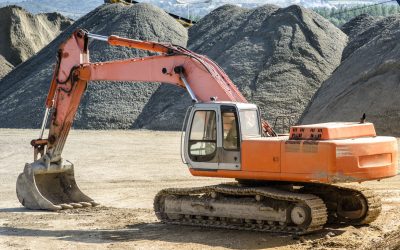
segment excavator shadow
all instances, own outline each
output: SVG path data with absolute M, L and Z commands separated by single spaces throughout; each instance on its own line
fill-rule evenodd
M 31 210 L 27 209 L 24 207 L 13 207 L 9 208 L 0 208 L 0 213 L 4 213 L 17 212 L 29 212 L 27 211 L 34 212 L 42 212 L 44 211 L 36 210 Z
M 28 209 L 24 207 L 10 207 L 6 208 L 0 208 L 0 214 L 3 213 L 13 213 L 30 214 L 56 214 L 58 213 L 54 211 L 40 210 Z
M 337 229 L 325 229 L 317 233 L 296 237 L 297 236 L 266 233 L 219 229 L 210 229 L 198 227 L 186 226 L 167 225 L 160 223 L 139 223 L 137 224 L 128 225 L 124 228 L 112 229 L 63 230 L 33 229 L 4 226 L 0 226 L 0 236 L 38 237 L 51 238 L 57 238 L 64 241 L 91 243 L 114 243 L 122 242 L 151 241 L 190 244 L 198 244 L 213 247 L 222 247 L 232 249 L 258 249 L 289 246 L 310 240 L 311 241 L 322 239 L 330 232 L 336 236 L 341 234 L 345 231 Z

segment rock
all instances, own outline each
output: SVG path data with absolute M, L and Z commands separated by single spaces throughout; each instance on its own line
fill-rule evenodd
M 329 233 L 325 234 L 331 237 L 335 236 L 336 234 L 333 232 L 327 232 Z
M 9 63 L 1 54 L 0 57 L 0 79 L 10 72 L 14 67 L 11 63 Z

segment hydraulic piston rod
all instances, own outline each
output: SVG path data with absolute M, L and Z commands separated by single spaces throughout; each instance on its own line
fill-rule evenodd
M 108 42 L 108 37 L 106 36 L 95 34 L 91 33 L 87 33 L 87 35 L 88 37 L 93 39 L 96 40 L 104 41 Z
M 173 52 L 169 46 L 166 46 L 160 43 L 148 41 L 141 41 L 133 39 L 124 38 L 117 36 L 113 35 L 109 36 L 104 36 L 96 34 L 90 33 L 86 33 L 87 37 L 91 38 L 95 40 L 104 41 L 113 46 L 122 46 L 150 51 L 169 54 Z

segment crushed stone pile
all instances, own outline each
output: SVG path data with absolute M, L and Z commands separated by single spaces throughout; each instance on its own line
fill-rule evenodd
M 342 58 L 342 62 L 352 53 L 360 47 L 361 47 L 371 39 L 385 24 L 383 23 L 380 25 L 374 25 L 379 21 L 383 19 L 383 17 L 377 16 L 373 16 L 366 14 L 362 14 L 352 19 L 341 27 L 342 31 L 348 35 L 350 41 L 343 51 Z
M 0 56 L 0 79 L 10 72 L 13 68 L 14 68 L 12 64 L 7 61 L 1 54 Z
M 129 6 L 121 4 L 108 4 L 99 7 L 78 20 L 64 31 L 52 42 L 35 56 L 18 67 L 0 81 L 0 127 L 23 128 L 39 128 L 44 112 L 44 104 L 53 71 L 57 49 L 78 27 L 86 29 L 92 33 L 104 35 L 115 35 L 137 39 L 170 42 L 186 47 L 187 39 L 187 30 L 180 24 L 162 10 L 149 4 L 137 4 Z M 110 82 L 90 83 L 83 99 L 74 124 L 74 128 L 103 129 L 124 129 L 137 127 L 143 116 L 151 116 L 152 121 L 170 128 L 173 121 L 163 116 L 164 110 L 155 108 L 151 114 L 142 114 L 147 109 L 149 104 L 161 102 L 165 92 L 174 91 L 169 88 L 160 88 L 159 84 Z M 149 55 L 145 52 L 121 47 L 113 47 L 101 41 L 90 41 L 89 48 L 92 62 L 128 58 Z M 162 95 L 158 100 L 157 95 Z
M 60 32 L 68 27 L 74 21 L 57 13 L 49 13 L 33 15 L 22 8 L 17 6 L 7 6 L 0 9 L 0 54 L 4 56 L 6 60 L 15 66 L 25 61 L 40 50 L 56 37 Z
M 374 16 L 367 14 L 361 14 L 350 20 L 341 27 L 341 29 L 344 33 L 348 35 L 350 40 L 352 39 L 369 28 L 371 24 L 383 19 L 383 17 L 379 16 Z
M 324 18 L 312 11 L 296 5 L 285 8 L 279 8 L 273 5 L 266 5 L 253 9 L 246 9 L 231 5 L 226 5 L 215 10 L 201 20 L 189 30 L 189 48 L 213 59 L 223 68 L 249 101 L 255 103 L 260 107 L 264 118 L 273 123 L 278 116 L 293 116 L 293 122 L 298 119 L 308 102 L 320 85 L 340 63 L 342 51 L 347 41 L 347 36 L 340 30 Z
M 400 38 L 400 16 L 396 15 L 387 17 L 374 23 L 368 28 L 350 41 L 348 46 L 354 47 L 353 43 L 358 44 L 358 48 L 349 54 L 328 80 L 324 82 L 316 94 L 303 114 L 300 122 L 306 124 L 318 122 L 339 121 L 358 121 L 365 112 L 368 120 L 374 123 L 378 133 L 389 135 L 400 136 L 398 125 L 400 122 L 400 99 L 397 97 L 400 90 L 400 46 L 398 42 Z

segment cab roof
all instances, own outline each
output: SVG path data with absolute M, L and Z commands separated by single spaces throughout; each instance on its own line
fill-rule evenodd
M 196 107 L 200 107 L 204 106 L 205 107 L 209 107 L 213 105 L 218 106 L 225 105 L 229 105 L 236 106 L 239 110 L 250 109 L 256 109 L 258 108 L 255 104 L 249 103 L 231 102 L 229 101 L 211 101 L 209 102 L 196 103 L 195 105 Z

